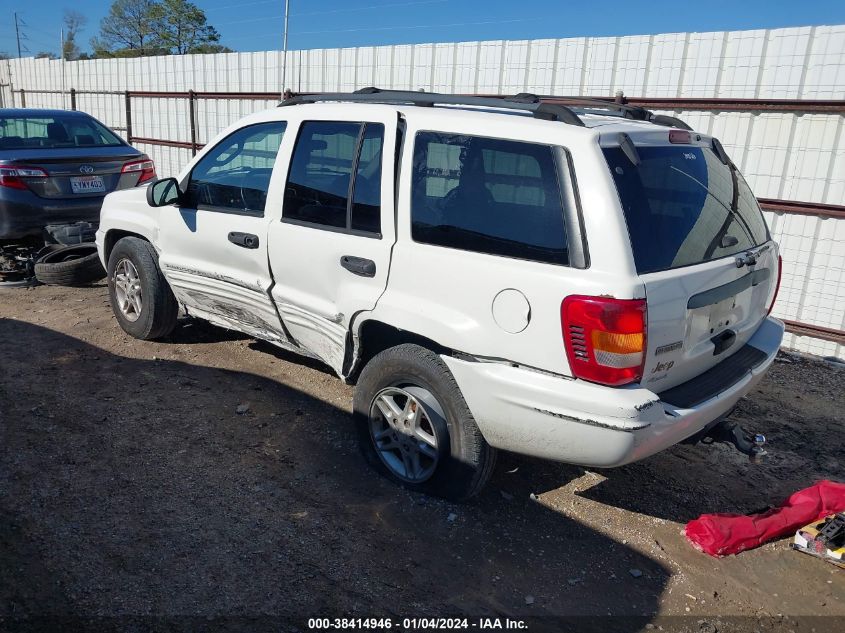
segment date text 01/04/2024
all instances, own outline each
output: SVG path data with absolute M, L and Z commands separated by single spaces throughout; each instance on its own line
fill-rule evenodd
M 375 630 L 379 631 L 395 629 L 401 631 L 472 630 L 527 630 L 527 622 L 517 619 L 492 617 L 475 619 L 461 618 L 405 618 L 395 621 L 391 618 L 309 618 L 308 623 L 308 630 Z

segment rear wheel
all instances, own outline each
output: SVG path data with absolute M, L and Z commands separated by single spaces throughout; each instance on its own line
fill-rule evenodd
M 108 265 L 108 282 L 110 301 L 117 320 L 123 330 L 138 339 L 148 340 L 166 337 L 175 328 L 178 312 L 178 304 L 161 272 L 157 262 L 157 253 L 150 243 L 138 238 L 127 237 L 118 241 L 110 255 Z
M 391 348 L 375 356 L 363 369 L 355 390 L 354 412 L 361 448 L 369 463 L 390 479 L 410 489 L 457 501 L 464 500 L 478 494 L 490 477 L 495 462 L 496 452 L 483 438 L 452 374 L 436 353 L 416 345 L 406 344 Z

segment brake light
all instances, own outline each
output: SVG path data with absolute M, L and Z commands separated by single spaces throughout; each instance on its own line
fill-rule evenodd
M 691 143 L 691 135 L 689 131 L 683 130 L 674 129 L 669 131 L 669 142 L 676 144 L 687 144 Z
M 139 178 L 135 185 L 154 179 L 156 174 L 153 160 L 147 159 L 142 160 L 129 162 L 124 164 L 121 170 L 121 174 L 132 174 L 137 173 L 139 174 Z
M 16 189 L 25 190 L 27 186 L 23 178 L 47 178 L 48 175 L 46 171 L 38 167 L 11 165 L 0 166 L 0 186 Z
M 777 280 L 771 302 L 768 308 L 767 315 L 770 315 L 775 304 L 779 291 L 781 283 L 782 277 L 782 257 L 778 254 Z
M 600 297 L 574 295 L 566 298 L 561 305 L 561 319 L 564 343 L 573 375 L 578 378 L 611 386 L 618 386 L 639 381 L 642 376 L 646 347 L 646 303 L 645 299 L 623 300 Z

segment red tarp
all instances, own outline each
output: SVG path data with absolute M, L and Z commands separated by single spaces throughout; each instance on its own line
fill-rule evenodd
M 687 524 L 685 531 L 687 537 L 694 546 L 712 556 L 724 556 L 755 548 L 767 542 L 793 533 L 798 529 L 829 514 L 845 511 L 845 484 L 824 480 L 810 487 L 794 493 L 779 507 L 755 515 L 721 514 L 711 514 L 703 515 Z

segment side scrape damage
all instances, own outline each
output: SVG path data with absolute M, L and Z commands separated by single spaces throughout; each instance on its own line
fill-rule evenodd
M 631 432 L 641 430 L 649 427 L 652 424 L 648 423 L 638 426 L 625 428 L 611 425 L 591 419 L 584 419 L 534 407 L 535 411 L 558 418 L 574 422 L 621 432 Z

